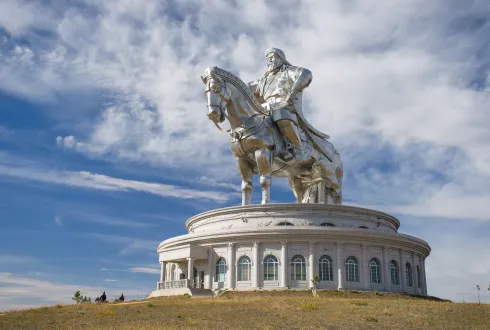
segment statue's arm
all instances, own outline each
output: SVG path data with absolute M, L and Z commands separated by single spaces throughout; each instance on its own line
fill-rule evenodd
M 248 83 L 248 86 L 251 91 L 259 102 L 260 103 L 261 103 L 260 90 L 259 86 L 260 84 L 260 79 L 256 80 L 255 80 Z
M 309 86 L 312 80 L 312 72 L 309 70 L 304 68 L 298 67 L 291 67 L 290 70 L 292 71 L 291 73 L 293 77 L 294 82 L 288 94 L 289 94 L 289 100 L 293 99 L 295 94 L 302 91 L 307 87 Z

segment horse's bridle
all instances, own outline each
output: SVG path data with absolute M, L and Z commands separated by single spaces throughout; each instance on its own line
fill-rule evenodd
M 219 84 L 220 90 L 224 89 L 222 93 L 221 94 L 220 105 L 208 104 L 207 105 L 208 108 L 213 107 L 218 107 L 220 111 L 220 114 L 227 119 L 231 123 L 232 123 L 236 126 L 241 128 L 245 128 L 245 125 L 243 124 L 236 123 L 235 121 L 228 117 L 229 116 L 225 113 L 227 108 L 223 105 L 224 97 L 225 93 L 230 99 L 230 96 L 226 87 L 226 81 L 223 81 L 223 82 Z M 208 81 L 206 84 L 207 86 L 204 92 L 205 94 L 209 92 L 218 93 L 215 91 L 211 90 L 209 82 L 209 81 L 213 78 L 208 76 L 206 79 Z M 213 122 L 218 129 L 222 132 L 227 133 L 231 132 L 231 128 L 227 130 L 222 129 L 217 123 L 213 121 Z

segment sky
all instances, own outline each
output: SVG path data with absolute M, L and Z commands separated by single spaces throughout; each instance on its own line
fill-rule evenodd
M 365 207 L 389 213 L 401 220 L 400 232 L 427 240 L 433 250 L 426 260 L 428 294 L 456 301 L 477 301 L 476 284 L 481 285 L 480 300 L 490 304 L 490 197 L 490 5 L 489 1 L 423 0 L 364 1 L 348 0 L 314 1 L 206 0 L 162 0 L 53 1 L 0 0 L 0 310 L 20 309 L 33 306 L 69 303 L 76 289 L 93 298 L 105 291 L 111 301 L 123 293 L 128 299 L 141 298 L 153 290 L 160 275 L 156 247 L 162 240 L 186 233 L 184 223 L 190 216 L 212 209 L 240 204 L 239 178 L 226 135 L 218 131 L 207 117 L 201 76 L 208 66 L 220 66 L 248 82 L 261 76 L 267 68 L 263 52 L 269 47 L 281 47 L 292 64 L 311 69 L 314 79 L 304 94 L 304 115 L 319 130 L 329 134 L 344 163 L 344 204 Z M 273 179 L 272 202 L 294 202 L 294 198 L 284 179 Z M 252 202 L 260 202 L 259 189 L 256 180 Z

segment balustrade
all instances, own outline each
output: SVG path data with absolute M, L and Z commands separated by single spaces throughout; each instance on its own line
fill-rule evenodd
M 190 288 L 190 280 L 188 279 L 182 279 L 180 280 L 175 281 L 159 282 L 158 285 L 158 289 L 161 290 L 169 289 L 184 288 Z

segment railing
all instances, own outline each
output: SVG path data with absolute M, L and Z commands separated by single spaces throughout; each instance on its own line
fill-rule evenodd
M 172 289 L 179 288 L 189 288 L 190 286 L 190 281 L 187 279 L 181 279 L 181 280 L 165 282 L 158 282 L 158 290 Z

